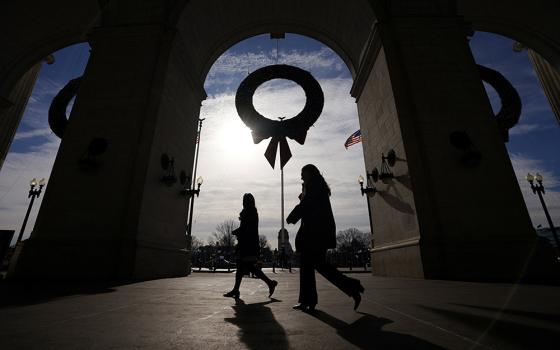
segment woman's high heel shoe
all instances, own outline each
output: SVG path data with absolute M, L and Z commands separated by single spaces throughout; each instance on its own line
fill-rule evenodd
M 352 297 L 354 300 L 354 310 L 358 310 L 357 309 L 361 302 L 361 297 L 360 293 L 363 294 L 365 290 L 363 286 L 360 283 L 359 285 L 356 292 L 352 295 Z
M 272 280 L 271 284 L 269 286 L 269 298 L 271 297 L 274 292 L 276 287 L 278 284 L 278 282 L 274 280 Z
M 235 290 L 233 290 L 231 291 L 222 295 L 225 297 L 232 297 L 236 299 L 238 299 L 240 295 L 240 292 Z
M 359 293 L 355 293 L 352 297 L 354 300 L 354 310 L 356 311 L 361 302 L 361 295 Z

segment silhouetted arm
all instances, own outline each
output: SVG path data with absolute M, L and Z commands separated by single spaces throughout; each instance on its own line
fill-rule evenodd
M 286 222 L 289 224 L 294 224 L 298 222 L 302 217 L 302 212 L 303 212 L 302 208 L 301 203 L 295 206 L 286 219 Z

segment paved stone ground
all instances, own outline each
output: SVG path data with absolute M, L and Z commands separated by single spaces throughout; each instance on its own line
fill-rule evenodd
M 259 280 L 246 278 L 242 284 L 240 301 L 222 297 L 222 293 L 228 291 L 233 283 L 233 273 L 196 273 L 184 278 L 166 279 L 115 286 L 71 285 L 61 286 L 0 284 L 0 349 L 268 349 L 435 349 L 440 348 L 463 349 L 485 348 L 504 349 L 557 349 L 560 338 L 560 288 L 546 286 L 472 283 L 373 277 L 367 274 L 351 274 L 361 280 L 366 289 L 359 313 L 352 310 L 353 302 L 324 279 L 318 276 L 319 302 L 318 309 L 313 315 L 294 310 L 290 307 L 297 301 L 298 273 L 264 271 L 280 282 L 273 299 L 269 299 L 266 286 Z

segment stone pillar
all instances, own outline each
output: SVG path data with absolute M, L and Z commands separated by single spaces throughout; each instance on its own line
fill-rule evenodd
M 560 72 L 555 68 L 544 58 L 532 49 L 528 49 L 528 54 L 532 62 L 542 87 L 558 122 L 560 125 Z
M 197 122 L 201 100 L 205 97 L 201 82 L 194 78 L 185 59 L 186 48 L 177 31 L 159 25 L 129 25 L 129 26 L 101 28 L 91 34 L 89 40 L 92 51 L 52 173 L 32 235 L 26 243 L 17 267 L 16 275 L 20 277 L 42 277 L 68 279 L 152 278 L 184 275 L 188 273 L 190 262 L 186 236 L 187 200 L 178 194 L 182 187 L 178 182 L 168 187 L 159 180 L 165 174 L 160 164 L 161 155 L 165 153 L 174 158 L 176 175 L 183 169 L 189 175 L 193 162 Z M 88 163 L 80 161 L 87 157 L 88 146 L 93 138 L 106 138 L 108 146 L 105 152 Z
M 18 127 L 22 118 L 41 68 L 43 62 L 39 62 L 29 69 L 20 79 L 16 84 L 13 89 L 7 100 L 0 101 L 0 162 L 0 171 L 7 155 Z M 54 60 L 49 56 L 47 63 L 51 64 Z
M 381 168 L 381 156 L 392 149 L 396 152 L 397 162 L 393 168 L 394 178 L 376 183 L 378 191 L 372 201 L 372 214 L 376 235 L 375 247 L 372 251 L 373 273 L 378 275 L 444 279 L 516 281 L 523 271 L 537 240 L 506 150 L 492 116 L 492 111 L 468 44 L 463 19 L 453 16 L 420 16 L 407 13 L 382 20 L 373 29 L 352 89 L 352 95 L 357 98 L 366 166 L 369 173 L 374 167 Z M 451 145 L 450 136 L 454 131 L 465 132 L 470 139 L 469 149 L 482 153 L 481 162 L 462 162 L 463 151 Z

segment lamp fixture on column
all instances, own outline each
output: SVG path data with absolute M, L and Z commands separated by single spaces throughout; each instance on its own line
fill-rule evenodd
M 186 188 L 180 191 L 180 195 L 187 196 L 192 196 L 196 195 L 198 197 L 200 192 L 200 188 L 203 183 L 203 178 L 200 176 L 199 176 L 196 181 L 197 188 L 195 190 L 194 188 L 190 189 Z
M 360 186 L 360 190 L 362 195 L 367 194 L 368 196 L 366 199 L 368 211 L 368 215 L 370 227 L 370 233 L 373 234 L 373 226 L 372 217 L 371 206 L 370 201 L 368 197 L 372 197 L 374 196 L 377 191 L 375 187 L 375 186 L 370 187 L 366 185 L 366 188 L 363 187 L 364 179 L 361 175 L 358 178 L 358 182 Z M 366 174 L 369 178 L 373 174 L 370 174 L 366 173 Z
M 385 156 L 382 152 L 382 160 L 381 171 L 379 175 L 379 179 L 383 180 L 386 179 L 390 179 L 394 177 L 394 175 L 390 168 L 394 166 L 396 162 L 396 155 L 395 151 L 391 149 L 387 154 L 387 156 Z
M 364 194 L 368 194 L 369 196 L 373 196 L 377 191 L 377 190 L 374 186 L 372 187 L 366 186 L 366 188 L 363 187 L 364 181 L 364 179 L 362 175 L 361 174 L 358 178 L 358 182 L 360 186 L 360 190 L 363 197 Z M 367 174 L 369 178 L 370 175 L 371 174 Z
M 482 153 L 476 149 L 470 138 L 468 134 L 464 131 L 457 130 L 452 132 L 449 136 L 449 140 L 452 146 L 461 152 L 460 161 L 464 166 L 469 167 L 473 167 L 477 166 L 480 162 L 482 158 Z
M 377 182 L 379 180 L 389 179 L 394 178 L 394 175 L 390 168 L 394 166 L 396 162 L 396 152 L 392 149 L 390 149 L 386 157 L 382 152 L 382 158 L 381 171 L 378 170 L 376 166 L 371 173 L 368 173 L 367 176 L 372 178 L 373 182 Z
M 169 187 L 170 186 L 171 186 L 178 181 L 175 175 L 174 166 L 174 159 L 173 157 L 169 157 L 166 153 L 161 154 L 160 162 L 161 166 L 164 171 L 164 175 L 161 177 L 160 181 Z
M 82 170 L 95 170 L 99 165 L 98 161 L 98 157 L 104 153 L 105 153 L 108 147 L 108 142 L 106 138 L 100 137 L 96 137 L 91 140 L 85 152 L 79 160 L 78 163 Z

